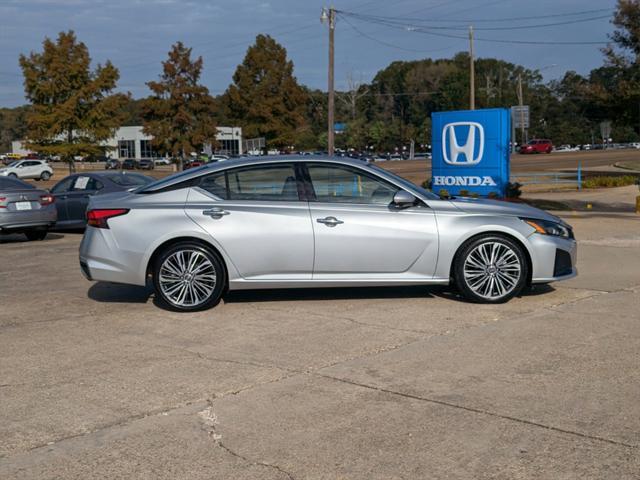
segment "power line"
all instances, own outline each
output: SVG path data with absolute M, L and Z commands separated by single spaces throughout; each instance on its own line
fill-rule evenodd
M 403 47 L 384 41 L 378 39 L 361 31 L 351 22 L 345 17 L 341 18 L 357 33 L 361 36 L 365 38 L 369 39 L 382 45 L 401 50 L 409 52 L 418 53 L 430 53 L 440 51 L 448 50 L 456 47 L 450 46 L 443 48 L 428 50 L 424 50 L 412 49 Z
M 350 12 L 338 11 L 342 18 L 349 16 L 357 20 L 384 26 L 398 30 L 423 33 L 428 35 L 466 40 L 466 36 L 451 34 L 435 31 L 439 29 L 435 27 L 424 27 L 416 25 L 402 25 L 397 23 L 374 19 Z M 532 45 L 607 45 L 606 41 L 595 42 L 591 41 L 532 41 L 503 39 L 476 37 L 475 40 L 480 41 L 496 43 Z
M 392 19 L 386 19 L 383 17 L 366 15 L 349 12 L 339 11 L 341 14 L 350 16 L 361 20 L 379 24 L 400 26 L 406 28 L 422 28 L 436 30 L 467 30 L 468 24 L 457 26 L 447 26 L 419 25 L 415 23 L 403 22 Z M 610 15 L 600 15 L 597 16 L 551 23 L 528 25 L 521 25 L 502 27 L 482 27 L 474 28 L 474 30 L 496 30 L 518 30 L 536 28 L 541 28 L 574 24 L 610 18 Z M 473 21 L 468 22 L 473 24 Z

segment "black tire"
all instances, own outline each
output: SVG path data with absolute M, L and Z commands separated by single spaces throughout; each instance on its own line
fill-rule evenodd
M 9 173 L 8 176 L 14 178 L 18 178 L 17 174 L 16 174 L 12 172 L 13 173 Z
M 45 230 L 33 230 L 31 231 L 24 232 L 26 236 L 29 241 L 40 241 L 45 239 L 47 235 L 48 232 Z
M 41 180 L 46 181 L 50 179 L 51 178 L 51 174 L 49 172 L 45 171 L 41 173 L 40 178 Z
M 494 234 L 487 234 L 475 237 L 466 242 L 459 250 L 454 260 L 453 275 L 455 284 L 466 299 L 476 303 L 504 303 L 520 293 L 525 286 L 527 281 L 529 270 L 527 259 L 522 246 L 508 237 Z M 483 267 L 476 267 L 473 262 L 478 259 L 480 250 L 476 250 L 482 245 L 482 249 L 491 249 L 494 245 L 498 245 L 497 252 L 502 252 L 509 259 L 509 263 L 489 263 Z M 489 294 L 482 295 L 482 289 L 489 289 Z M 519 269 L 517 276 L 515 272 L 516 264 Z M 485 279 L 487 279 L 485 284 L 477 285 Z M 502 291 L 500 287 L 509 286 Z M 465 265 L 467 269 L 467 275 L 465 275 Z M 473 253 L 473 258 L 469 258 Z
M 217 253 L 210 248 L 200 243 L 192 241 L 185 241 L 171 245 L 157 255 L 153 263 L 153 284 L 157 300 L 163 308 L 174 311 L 185 312 L 191 312 L 205 310 L 213 307 L 218 304 L 226 287 L 226 271 L 224 263 Z M 179 252 L 196 252 L 200 254 L 198 258 L 205 258 L 209 261 L 215 275 L 215 284 L 207 286 L 213 288 L 205 299 L 198 303 L 186 301 L 189 299 L 194 300 L 191 294 L 187 291 L 184 304 L 178 303 L 166 293 L 166 281 L 164 288 L 160 278 L 163 267 L 166 261 Z M 183 279 L 192 282 L 198 281 L 193 277 Z M 171 280 L 174 282 L 170 288 L 174 288 L 179 280 Z M 195 287 L 191 290 L 196 293 Z

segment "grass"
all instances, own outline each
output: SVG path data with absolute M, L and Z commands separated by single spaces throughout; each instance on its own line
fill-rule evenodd
M 594 188 L 602 188 L 619 187 L 637 184 L 639 177 L 634 175 L 624 175 L 622 176 L 598 176 L 586 177 L 583 181 L 582 186 L 587 189 Z
M 615 165 L 616 167 L 629 170 L 633 170 L 640 171 L 640 160 L 626 160 L 628 161 L 617 162 Z
M 572 207 L 565 203 L 557 201 L 542 199 L 530 199 L 524 198 L 520 201 L 529 205 L 543 210 L 552 211 L 567 211 L 572 210 Z

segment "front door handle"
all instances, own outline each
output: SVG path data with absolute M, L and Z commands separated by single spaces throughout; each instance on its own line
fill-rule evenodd
M 335 227 L 336 225 L 343 224 L 344 222 L 334 217 L 329 217 L 321 218 L 317 219 L 317 222 L 325 225 L 329 227 Z
M 222 218 L 222 216 L 228 215 L 231 213 L 221 208 L 213 208 L 211 209 L 205 210 L 202 212 L 204 216 L 205 215 L 209 216 L 214 219 L 218 219 Z

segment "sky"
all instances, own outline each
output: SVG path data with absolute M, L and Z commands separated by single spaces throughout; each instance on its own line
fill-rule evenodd
M 202 81 L 214 95 L 222 93 L 232 81 L 233 72 L 257 34 L 268 33 L 283 45 L 294 63 L 294 73 L 301 84 L 327 90 L 328 30 L 320 21 L 321 8 L 329 4 L 318 0 L 0 0 L 0 108 L 26 104 L 18 55 L 40 50 L 44 37 L 55 38 L 60 31 L 72 29 L 88 47 L 94 64 L 111 60 L 120 71 L 119 91 L 129 91 L 136 99 L 150 94 L 144 82 L 157 79 L 171 45 L 180 39 L 204 60 Z M 345 89 L 348 76 L 366 83 L 392 61 L 450 57 L 457 52 L 468 50 L 468 43 L 466 25 L 474 25 L 476 38 L 475 53 L 477 57 L 494 57 L 540 70 L 546 80 L 561 78 L 569 69 L 584 74 L 603 64 L 601 45 L 588 44 L 570 45 L 552 42 L 606 42 L 613 29 L 609 18 L 598 18 L 612 13 L 617 0 L 333 0 L 333 7 L 342 11 L 396 20 L 397 29 L 350 16 L 338 17 L 335 33 L 336 89 Z M 588 18 L 594 20 L 561 25 L 539 26 Z M 415 30 L 415 24 L 430 26 L 429 32 Z M 535 46 L 516 42 L 549 42 Z M 575 16 L 564 16 L 578 12 L 590 12 Z M 505 42 L 491 42 L 484 39 L 501 40 Z M 480 30 L 497 27 L 503 30 Z M 455 28 L 459 30 L 445 30 L 441 27 Z

